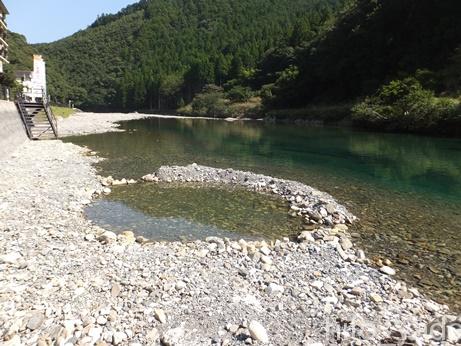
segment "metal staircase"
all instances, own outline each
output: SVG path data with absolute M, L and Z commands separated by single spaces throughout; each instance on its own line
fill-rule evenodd
M 57 123 L 56 119 L 53 114 L 48 101 L 47 97 L 44 92 L 42 99 L 35 102 L 26 101 L 24 97 L 20 94 L 17 98 L 16 103 L 27 133 L 28 137 L 33 140 L 52 139 L 58 138 Z

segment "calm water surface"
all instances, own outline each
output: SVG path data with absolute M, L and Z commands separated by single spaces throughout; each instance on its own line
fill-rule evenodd
M 232 167 L 300 181 L 330 193 L 361 219 L 355 227 L 360 236 L 357 240 L 371 257 L 392 259 L 399 270 L 399 276 L 429 293 L 439 301 L 447 302 L 459 312 L 461 303 L 461 140 L 397 134 L 373 133 L 348 129 L 265 124 L 257 122 L 247 123 L 180 119 L 151 119 L 121 123 L 124 133 L 111 133 L 69 138 L 74 143 L 87 146 L 109 159 L 99 164 L 100 174 L 136 178 L 154 171 L 161 165 L 181 165 L 194 163 L 226 168 Z M 128 191 L 114 192 L 99 210 L 97 219 L 122 205 L 123 209 L 118 209 L 118 214 L 138 212 L 148 218 L 161 218 L 166 215 L 158 210 L 170 208 L 170 217 L 179 216 L 201 226 L 206 225 L 230 232 L 240 229 L 246 232 L 250 229 L 266 236 L 276 236 L 278 227 L 283 223 L 283 217 L 273 219 L 265 232 L 260 231 L 265 226 L 256 217 L 252 225 L 246 215 L 246 228 L 242 225 L 242 209 L 233 217 L 232 209 L 220 208 L 227 203 L 234 204 L 229 194 L 214 202 L 199 202 L 220 193 L 209 191 L 198 196 L 196 191 L 179 188 L 175 191 L 163 192 L 168 198 L 158 198 L 160 192 L 154 188 L 140 192 L 138 187 Z M 248 195 L 243 194 L 238 197 L 255 214 L 264 215 L 264 204 L 252 203 Z M 186 200 L 195 200 L 188 215 L 176 203 L 164 204 L 168 200 L 181 200 L 176 196 L 181 196 Z M 210 210 L 214 203 L 222 212 L 201 214 L 199 210 Z M 279 235 L 286 233 L 287 229 L 280 229 Z M 279 213 L 282 205 L 274 208 Z M 198 230 L 189 229 L 189 235 Z

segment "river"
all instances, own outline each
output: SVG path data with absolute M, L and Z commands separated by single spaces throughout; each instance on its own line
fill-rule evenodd
M 155 170 L 162 165 L 183 165 L 193 163 L 225 168 L 231 167 L 299 181 L 329 193 L 361 219 L 354 227 L 355 239 L 373 259 L 390 259 L 398 269 L 398 276 L 428 293 L 436 300 L 450 304 L 457 310 L 461 310 L 461 140 L 400 134 L 376 133 L 345 128 L 313 127 L 292 125 L 268 124 L 261 122 L 231 122 L 207 120 L 150 118 L 143 120 L 123 122 L 121 126 L 126 131 L 67 138 L 71 142 L 89 147 L 108 159 L 97 165 L 102 175 L 136 179 Z M 175 214 L 182 220 L 181 226 L 195 224 L 187 231 L 200 232 L 195 225 L 208 223 L 220 230 L 241 228 L 248 231 L 269 228 L 263 235 L 275 235 L 284 218 L 280 211 L 284 207 L 271 200 L 272 211 L 268 211 L 260 199 L 254 200 L 239 190 L 239 198 L 226 197 L 213 191 L 167 190 L 158 187 L 142 188 L 138 187 L 120 189 L 97 205 L 94 214 L 95 219 L 106 213 L 106 223 L 110 218 L 120 223 L 129 218 L 140 219 L 140 215 L 174 219 Z M 179 206 L 183 198 L 192 201 L 186 206 Z M 224 209 L 223 213 L 212 213 L 213 208 Z M 253 219 L 248 209 L 260 216 Z M 287 234 L 287 229 L 280 228 L 280 234 Z M 265 225 L 268 215 L 274 216 Z M 153 227 L 148 222 L 144 227 Z

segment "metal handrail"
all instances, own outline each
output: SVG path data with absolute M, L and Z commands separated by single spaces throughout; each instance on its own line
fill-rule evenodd
M 42 89 L 42 102 L 45 109 L 45 112 L 50 123 L 56 138 L 58 138 L 58 130 L 57 121 L 53 113 L 48 100 L 48 97 L 43 87 Z
M 26 119 L 24 115 L 26 111 L 23 104 L 23 96 L 22 94 L 18 94 L 16 98 L 16 103 L 19 109 L 19 112 L 28 136 L 30 138 L 32 138 L 32 134 L 28 125 Z

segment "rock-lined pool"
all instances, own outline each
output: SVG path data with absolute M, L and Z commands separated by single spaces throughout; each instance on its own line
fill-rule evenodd
M 155 170 L 162 165 L 183 165 L 194 163 L 225 168 L 230 167 L 299 181 L 329 193 L 361 219 L 353 230 L 361 236 L 355 240 L 368 252 L 369 257 L 391 259 L 399 270 L 398 275 L 429 293 L 439 301 L 448 302 L 459 311 L 461 302 L 461 140 L 408 135 L 375 133 L 348 129 L 266 124 L 261 122 L 233 122 L 181 119 L 150 119 L 121 123 L 126 132 L 101 134 L 69 138 L 71 142 L 89 147 L 109 159 L 98 164 L 101 174 L 136 179 Z M 221 207 L 233 198 L 222 191 L 221 202 L 214 203 L 219 214 L 202 213 L 206 220 L 198 218 L 202 211 L 213 207 L 213 201 L 206 205 L 200 203 L 190 204 L 190 214 L 184 214 L 179 205 L 167 200 L 192 200 L 202 194 L 217 195 L 211 191 L 164 192 L 166 198 L 159 198 L 159 187 L 144 189 L 139 185 L 113 194 L 94 208 L 111 212 L 111 202 L 118 214 L 129 216 L 128 211 L 140 213 L 145 217 L 163 218 L 166 214 L 159 212 L 168 208 L 171 215 L 210 227 L 216 227 L 223 231 L 235 232 L 235 226 L 247 233 L 245 226 L 258 221 L 243 218 L 239 212 L 226 211 Z M 278 232 L 256 230 L 262 236 L 272 236 Z M 252 196 L 240 196 L 243 203 L 250 203 Z M 276 206 L 279 212 L 282 220 L 283 206 Z M 233 227 L 223 227 L 219 222 L 227 223 Z M 148 200 L 157 201 L 154 208 Z M 259 211 L 261 204 L 252 211 Z
M 289 236 L 298 231 L 302 226 L 301 220 L 288 215 L 288 202 L 274 196 L 263 195 L 237 188 L 218 188 L 188 184 L 184 185 L 158 184 L 139 184 L 131 186 L 113 187 L 112 193 L 105 198 L 97 201 L 85 210 L 87 217 L 103 228 L 119 231 L 130 230 L 149 239 L 174 241 L 203 239 L 209 236 L 227 237 L 232 239 L 249 238 L 259 239 L 268 238 L 284 235 Z

